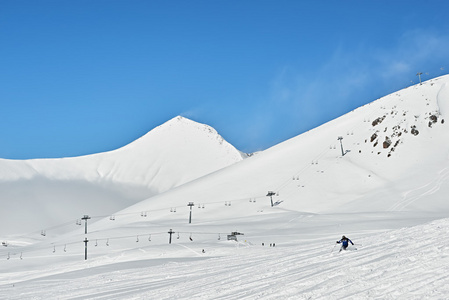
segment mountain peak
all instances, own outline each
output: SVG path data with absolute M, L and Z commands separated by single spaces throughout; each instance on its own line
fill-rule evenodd
M 37 203 L 47 201 L 48 195 L 57 200 L 57 204 L 52 204 L 53 207 L 71 207 L 71 209 L 57 215 L 63 220 L 72 217 L 74 213 L 80 214 L 86 210 L 94 214 L 107 212 L 111 213 L 142 200 L 194 180 L 240 161 L 244 158 L 240 152 L 227 142 L 210 126 L 198 123 L 183 117 L 178 116 L 152 130 L 137 140 L 117 150 L 85 156 L 59 159 L 41 159 L 20 161 L 0 160 L 0 187 L 3 191 L 0 203 L 9 203 L 10 209 L 0 212 L 0 219 L 9 224 L 25 225 L 24 230 L 29 224 L 13 218 L 10 211 L 21 211 L 25 209 L 19 204 L 27 200 L 28 195 L 33 195 L 33 205 L 27 205 L 33 209 L 24 213 L 31 214 L 37 211 L 41 215 L 51 214 L 45 206 L 41 207 Z M 69 188 L 71 185 L 78 188 Z
M 181 116 L 177 116 L 158 126 L 133 142 L 118 150 L 124 149 L 130 147 L 140 147 L 142 143 L 147 144 L 148 147 L 158 147 L 154 140 L 160 138 L 166 143 L 173 144 L 182 141 L 182 143 L 187 143 L 191 145 L 196 142 L 196 138 L 200 136 L 207 137 L 210 141 L 217 142 L 221 145 L 232 148 L 239 152 L 238 150 L 224 140 L 224 138 L 219 135 L 217 131 L 209 125 L 203 124 Z

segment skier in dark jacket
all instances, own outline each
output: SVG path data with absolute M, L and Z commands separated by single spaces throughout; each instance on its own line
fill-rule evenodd
M 349 244 L 349 242 L 353 245 L 355 244 L 348 238 L 343 235 L 341 240 L 337 241 L 336 243 L 340 244 L 341 243 L 342 245 L 340 249 L 340 251 L 342 250 L 346 250 Z

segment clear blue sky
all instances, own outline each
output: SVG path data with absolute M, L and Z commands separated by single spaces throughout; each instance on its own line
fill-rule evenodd
M 239 149 L 246 152 L 262 150 L 324 123 L 349 111 L 417 81 L 416 72 L 421 71 L 425 80 L 445 73 L 449 68 L 449 1 L 381 1 L 344 0 L 340 1 L 248 1 L 216 0 L 212 1 L 68 0 L 39 1 L 1 0 L 0 5 L 0 158 L 20 159 L 76 156 L 112 150 L 127 144 L 178 114 L 213 126 L 223 137 Z

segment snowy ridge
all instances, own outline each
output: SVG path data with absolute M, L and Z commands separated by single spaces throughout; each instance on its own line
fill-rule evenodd
M 62 223 L 85 213 L 102 214 L 112 213 L 153 195 L 160 193 L 242 160 L 243 158 L 240 152 L 227 142 L 212 128 L 206 125 L 197 123 L 182 117 L 176 117 L 122 148 L 113 151 L 79 157 L 52 159 L 18 160 L 0 160 L 0 187 L 2 191 L 0 202 L 4 208 L 0 213 L 0 232 L 9 233 L 30 231 L 40 224 L 46 226 Z M 36 221 L 35 214 L 40 216 L 48 222 Z
M 239 161 L 243 158 L 240 152 L 227 142 L 212 128 L 206 125 L 197 123 L 182 117 L 176 117 L 151 131 L 135 141 L 119 149 L 109 152 L 70 158 L 22 160 L 0 160 L 1 165 L 0 180 L 7 181 L 32 178 L 38 175 L 50 178 L 63 179 L 84 179 L 92 181 L 103 179 L 118 182 L 132 183 L 151 186 L 155 179 L 151 167 L 156 164 L 152 169 L 165 168 L 170 169 L 170 180 L 166 178 L 160 179 L 158 183 L 163 185 L 160 189 L 165 190 Z M 180 175 L 177 169 L 181 169 L 182 173 Z M 184 178 L 175 178 L 182 175 Z M 166 166 L 168 160 L 170 164 Z

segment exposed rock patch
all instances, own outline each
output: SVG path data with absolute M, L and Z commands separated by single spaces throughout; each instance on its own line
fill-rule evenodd
M 384 117 L 379 117 L 372 122 L 372 126 L 375 126 L 379 124 L 384 120 L 386 116 L 382 116 Z
M 392 143 L 391 139 L 387 136 L 386 135 L 385 140 L 383 143 L 383 148 L 385 149 L 389 148 Z

